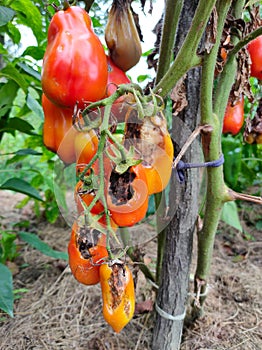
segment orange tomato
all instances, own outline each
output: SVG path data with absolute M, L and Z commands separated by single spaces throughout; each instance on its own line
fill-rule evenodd
M 42 105 L 44 114 L 43 137 L 43 142 L 47 149 L 52 151 L 57 154 L 62 161 L 67 164 L 71 164 L 75 162 L 76 159 L 74 145 L 76 137 L 78 133 L 76 129 L 72 125 L 72 121 L 73 109 L 69 108 L 63 108 L 58 106 L 53 103 L 43 94 L 42 97 Z
M 137 111 L 134 109 L 130 109 L 126 117 L 126 124 L 124 142 L 124 144 L 128 149 L 131 145 L 135 148 L 138 158 L 142 159 L 142 164 L 144 168 L 148 186 L 148 194 L 151 195 L 151 194 L 163 191 L 169 182 L 171 176 L 174 153 L 173 144 L 169 133 L 168 132 L 166 122 L 164 115 L 160 113 L 153 117 L 145 117 L 141 120 L 139 119 Z
M 107 323 L 112 327 L 115 332 L 120 332 L 133 317 L 135 306 L 135 294 L 133 278 L 130 269 L 119 260 L 116 260 L 100 266 L 100 281 L 102 293 L 103 305 L 103 316 Z
M 127 171 L 122 174 L 118 174 L 115 170 L 112 170 L 110 177 L 106 195 L 107 204 L 113 220 L 119 226 L 132 226 L 144 218 L 146 214 L 148 206 L 148 192 L 147 181 L 144 168 L 141 164 L 129 167 Z
M 76 163 L 79 164 L 87 164 L 91 161 L 93 157 L 97 152 L 98 148 L 99 140 L 95 131 L 91 130 L 87 132 L 80 132 L 76 135 L 75 140 L 74 146 L 76 159 Z
M 72 227 L 71 238 L 68 245 L 69 265 L 73 275 L 77 281 L 81 283 L 86 285 L 90 285 L 97 284 L 100 279 L 99 272 L 99 268 L 103 261 L 108 257 L 108 253 L 106 247 L 106 235 L 100 232 L 89 227 L 84 226 L 80 226 L 76 220 Z

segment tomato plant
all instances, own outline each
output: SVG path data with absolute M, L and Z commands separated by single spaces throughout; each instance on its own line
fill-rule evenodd
M 223 130 L 222 130 L 224 134 L 229 133 L 233 135 L 235 135 L 239 133 L 243 125 L 244 121 L 244 99 L 242 96 L 240 100 L 236 102 L 236 104 L 232 106 L 230 102 L 227 105 L 224 117 L 223 124 Z
M 100 280 L 103 302 L 103 315 L 108 324 L 113 328 L 115 332 L 120 332 L 133 317 L 135 306 L 135 294 L 133 278 L 130 269 L 119 260 L 116 260 L 100 266 Z
M 86 103 L 100 99 L 105 95 L 108 75 L 107 70 L 107 59 L 102 44 L 97 36 L 95 35 L 91 26 L 91 20 L 86 11 L 77 6 L 71 6 L 65 10 L 57 11 L 51 20 L 48 32 L 48 42 L 43 61 L 42 74 L 42 88 L 47 97 L 55 103 L 63 106 L 72 107 L 77 103 L 79 107 L 83 107 Z
M 247 47 L 251 60 L 251 76 L 256 78 L 260 80 L 262 80 L 262 35 L 260 35 L 260 36 L 250 42 Z
M 106 197 L 108 208 L 115 223 L 120 226 L 132 226 L 144 218 L 148 207 L 148 190 L 146 177 L 144 167 L 140 164 L 129 167 L 128 170 L 121 174 L 117 173 L 114 169 L 111 172 Z
M 68 248 L 69 260 L 69 265 L 73 275 L 77 281 L 81 283 L 87 285 L 91 285 L 99 283 L 99 268 L 102 262 L 107 258 L 108 254 L 106 247 L 106 235 L 93 228 L 89 227 L 85 225 L 81 226 L 76 220 L 72 227 L 71 238 L 69 242 Z

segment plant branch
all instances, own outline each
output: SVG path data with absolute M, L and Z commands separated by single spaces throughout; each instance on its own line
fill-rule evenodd
M 171 66 L 163 77 L 155 87 L 153 91 L 163 97 L 165 97 L 176 84 L 181 77 L 190 69 L 201 64 L 201 58 L 197 56 L 197 50 L 204 31 L 212 10 L 216 2 L 215 0 L 206 1 L 204 0 L 200 0 L 193 19 L 191 27 L 180 50 L 179 51 L 175 60 Z
M 207 279 L 209 275 L 213 252 L 214 240 L 223 205 L 223 200 L 226 190 L 226 186 L 223 177 L 223 166 L 207 168 L 207 194 L 204 217 L 203 226 L 201 230 L 198 234 L 198 252 L 197 265 L 195 277 L 195 291 L 196 295 L 202 295 L 199 300 L 195 300 L 194 304 L 193 313 L 194 317 L 200 316 L 202 312 L 202 306 L 204 302 L 207 283 Z M 217 55 L 225 20 L 231 4 L 231 0 L 218 0 L 217 5 L 218 18 L 216 42 L 210 52 L 210 54 L 206 53 L 203 60 L 201 87 L 201 123 L 210 125 L 213 129 L 211 133 L 203 133 L 202 138 L 202 142 L 205 161 L 209 161 L 218 159 L 221 153 L 221 124 L 217 115 L 213 111 L 213 79 Z
M 133 246 L 130 246 L 130 235 L 127 227 L 121 227 L 119 228 L 120 232 L 120 236 L 125 248 L 129 248 L 127 250 L 128 257 L 129 256 L 133 262 L 135 262 L 139 263 L 139 267 L 142 272 L 145 276 L 145 277 L 154 282 L 155 282 L 155 278 L 152 273 L 145 264 L 143 260 L 136 254 L 135 255 L 135 250 Z
M 163 26 L 161 40 L 158 65 L 156 79 L 156 85 L 160 81 L 170 66 L 173 56 L 174 43 L 180 14 L 183 6 L 184 0 L 166 0 L 165 13 Z
M 227 193 L 228 195 L 226 201 L 242 200 L 251 202 L 253 203 L 262 205 L 262 197 L 258 196 L 248 195 L 250 194 L 244 194 L 236 192 L 231 189 L 228 189 Z
M 250 33 L 237 43 L 234 47 L 229 53 L 229 55 L 235 55 L 245 46 L 251 41 L 255 39 L 259 36 L 262 35 L 262 27 L 260 27 Z

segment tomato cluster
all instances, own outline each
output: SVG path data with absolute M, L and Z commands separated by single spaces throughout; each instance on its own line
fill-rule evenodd
M 76 6 L 69 6 L 55 13 L 49 25 L 47 48 L 43 59 L 42 80 L 43 95 L 42 104 L 44 113 L 43 142 L 48 149 L 56 153 L 65 164 L 75 163 L 77 179 L 74 190 L 74 197 L 77 215 L 72 227 L 70 240 L 68 245 L 69 265 L 73 275 L 78 282 L 86 285 L 101 284 L 104 318 L 117 333 L 130 321 L 134 314 L 135 296 L 134 285 L 130 269 L 118 259 L 113 258 L 111 251 L 111 238 L 116 236 L 118 227 L 133 226 L 144 218 L 147 212 L 149 195 L 162 191 L 167 185 L 171 176 L 173 156 L 173 147 L 162 110 L 151 101 L 141 117 L 141 111 L 137 107 L 137 96 L 131 88 L 121 94 L 117 95 L 119 85 L 132 85 L 125 72 L 138 62 L 141 55 L 140 42 L 128 3 L 123 8 L 118 1 L 114 1 L 105 34 L 110 55 L 107 55 L 100 41 L 93 31 L 90 17 L 86 11 Z M 110 113 L 103 103 L 101 108 L 92 108 L 102 100 L 109 101 Z M 125 37 L 121 28 L 125 28 L 130 35 Z M 117 96 L 112 102 L 110 96 Z M 127 46 L 132 49 L 126 51 Z

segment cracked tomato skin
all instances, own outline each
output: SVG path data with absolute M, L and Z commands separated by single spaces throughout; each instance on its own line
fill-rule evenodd
M 223 122 L 223 127 L 222 131 L 224 134 L 229 133 L 233 135 L 235 135 L 239 133 L 243 125 L 244 121 L 244 99 L 243 97 L 233 106 L 231 106 L 230 101 L 228 104 L 226 108 L 226 109 Z
M 103 305 L 103 316 L 107 323 L 112 327 L 115 332 L 119 333 L 133 317 L 135 306 L 135 292 L 132 274 L 129 268 L 120 261 L 116 260 L 100 266 L 100 281 L 102 293 Z
M 147 181 L 144 168 L 140 163 L 138 165 L 129 167 L 127 171 L 121 175 L 117 175 L 117 173 L 112 170 L 109 181 L 106 195 L 106 199 L 109 211 L 114 222 L 119 226 L 125 227 L 132 226 L 137 223 L 145 217 L 148 207 L 148 190 Z M 128 180 L 123 188 L 123 180 L 125 176 Z M 128 191 L 130 195 L 126 199 L 126 194 Z
M 61 10 L 55 13 L 51 20 L 48 32 L 48 39 L 46 51 L 43 58 L 42 81 L 42 88 L 47 97 L 56 104 L 68 107 L 74 107 L 77 102 L 79 108 L 83 108 L 85 104 L 101 99 L 105 95 L 108 75 L 107 68 L 107 61 L 103 46 L 99 39 L 95 34 L 92 28 L 91 20 L 87 12 L 83 9 L 77 6 L 71 6 L 65 10 Z
M 260 80 L 262 80 L 262 34 L 255 39 L 250 42 L 247 47 L 251 60 L 251 71 L 250 75 Z
M 75 139 L 78 133 L 76 129 L 72 125 L 72 119 L 73 109 L 69 108 L 64 108 L 56 105 L 52 102 L 43 94 L 42 97 L 42 106 L 44 114 L 43 135 L 43 142 L 46 148 L 57 154 L 62 161 L 66 164 L 73 164 L 76 160 L 75 151 L 74 147 Z
M 72 227 L 71 238 L 68 245 L 69 265 L 73 275 L 78 282 L 82 284 L 89 285 L 93 285 L 99 283 L 100 279 L 99 270 L 101 263 L 108 257 L 108 253 L 106 247 L 106 235 L 101 232 L 98 236 L 97 242 L 93 243 L 88 234 L 83 233 L 79 224 L 75 221 Z

